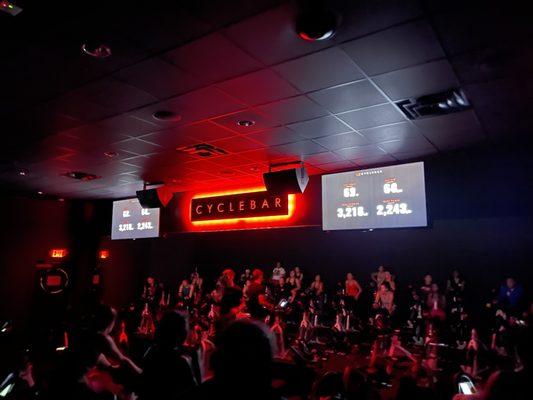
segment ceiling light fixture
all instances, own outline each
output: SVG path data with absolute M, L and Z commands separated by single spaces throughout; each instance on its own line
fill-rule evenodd
M 19 175 L 22 176 L 26 176 L 28 174 L 28 170 L 23 169 L 19 171 Z
M 37 193 L 38 195 L 42 195 L 45 194 L 41 191 L 38 191 Z
M 60 175 L 69 178 L 84 181 L 90 181 L 101 178 L 101 177 L 94 174 L 84 172 L 80 171 L 71 171 Z
M 172 111 L 165 110 L 161 110 L 153 113 L 153 115 L 152 115 L 155 120 L 167 122 L 178 122 L 182 119 L 181 115 L 177 114 Z
M 301 39 L 308 41 L 320 41 L 329 39 L 335 34 L 338 24 L 338 15 L 333 11 L 324 7 L 319 7 L 315 6 L 304 10 L 296 17 L 295 28 L 298 35 Z
M 255 121 L 251 120 L 239 120 L 237 123 L 238 126 L 245 127 L 250 127 L 254 125 L 255 125 Z
M 82 43 L 81 49 L 83 53 L 94 58 L 102 59 L 105 58 L 110 57 L 112 54 L 110 47 L 104 44 L 94 45 L 92 45 L 88 43 L 84 43 L 83 45 Z

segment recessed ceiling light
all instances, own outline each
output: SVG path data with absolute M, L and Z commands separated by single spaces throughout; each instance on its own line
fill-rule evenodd
M 85 181 L 90 181 L 101 178 L 101 177 L 94 174 L 84 172 L 80 171 L 71 171 L 60 175 L 62 176 L 78 180 Z
M 239 120 L 237 123 L 238 126 L 245 127 L 249 127 L 255 125 L 255 121 L 251 120 Z
M 28 171 L 24 169 L 23 169 L 19 171 L 19 175 L 22 176 L 26 176 L 28 173 Z
M 38 191 L 37 193 L 38 195 L 42 195 L 45 194 L 41 191 Z
M 114 151 L 106 151 L 108 152 L 104 152 L 104 155 L 109 158 L 113 158 L 119 155 L 118 154 L 118 153 Z
M 155 120 L 169 122 L 179 122 L 181 119 L 181 115 L 174 113 L 176 112 L 165 110 L 161 110 L 154 112 L 152 116 Z
M 102 44 L 96 45 L 88 43 L 84 43 L 81 48 L 82 52 L 87 55 L 92 57 L 95 58 L 101 59 L 106 58 L 112 55 L 112 52 L 109 46 Z

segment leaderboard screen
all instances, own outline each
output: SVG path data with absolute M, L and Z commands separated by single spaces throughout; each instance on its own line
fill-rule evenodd
M 331 174 L 322 176 L 322 194 L 323 230 L 367 229 L 384 228 L 418 227 L 427 226 L 426 200 L 423 162 Z
M 160 208 L 154 208 L 148 209 L 142 208 L 137 198 L 132 199 L 113 201 L 112 226 L 111 234 L 112 240 L 121 239 L 131 239 L 159 237 L 159 230 Z

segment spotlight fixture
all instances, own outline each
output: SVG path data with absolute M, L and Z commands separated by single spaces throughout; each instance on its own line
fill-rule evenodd
M 243 127 L 250 127 L 254 125 L 255 125 L 255 121 L 251 120 L 239 120 L 237 123 L 238 126 Z
M 89 43 L 86 43 L 82 44 L 81 49 L 83 53 L 94 58 L 101 59 L 106 58 L 112 55 L 112 53 L 111 48 L 104 44 L 94 45 L 93 45 Z
M 29 171 L 28 173 L 28 170 L 23 169 L 21 170 L 20 170 L 18 174 L 21 176 L 25 176 L 28 175 Z
M 295 24 L 295 28 L 298 35 L 301 39 L 312 42 L 326 40 L 330 38 L 335 34 L 338 24 L 338 15 L 332 10 L 328 8 L 319 6 L 314 6 L 302 10 L 297 16 Z
M 167 122 L 178 122 L 182 119 L 181 115 L 175 113 L 171 111 L 165 110 L 161 110 L 153 113 L 153 115 L 152 115 L 155 120 Z

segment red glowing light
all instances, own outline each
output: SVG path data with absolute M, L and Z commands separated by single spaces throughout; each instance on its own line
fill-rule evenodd
M 205 229 L 209 230 L 218 229 L 243 229 L 266 228 L 286 225 L 295 216 L 296 202 L 296 196 L 293 194 L 288 194 L 288 213 L 285 215 L 263 216 L 255 217 L 245 217 L 222 219 L 218 219 L 198 221 L 191 221 L 191 209 L 192 199 L 233 195 L 257 192 L 266 192 L 266 187 L 254 187 L 244 189 L 228 190 L 206 193 L 196 194 L 190 197 L 188 208 L 188 220 L 192 229 Z
M 110 254 L 108 250 L 101 250 L 99 253 L 99 258 L 103 260 L 108 259 Z
M 68 253 L 67 249 L 52 249 L 50 252 L 51 259 L 52 258 L 62 258 L 66 257 Z

